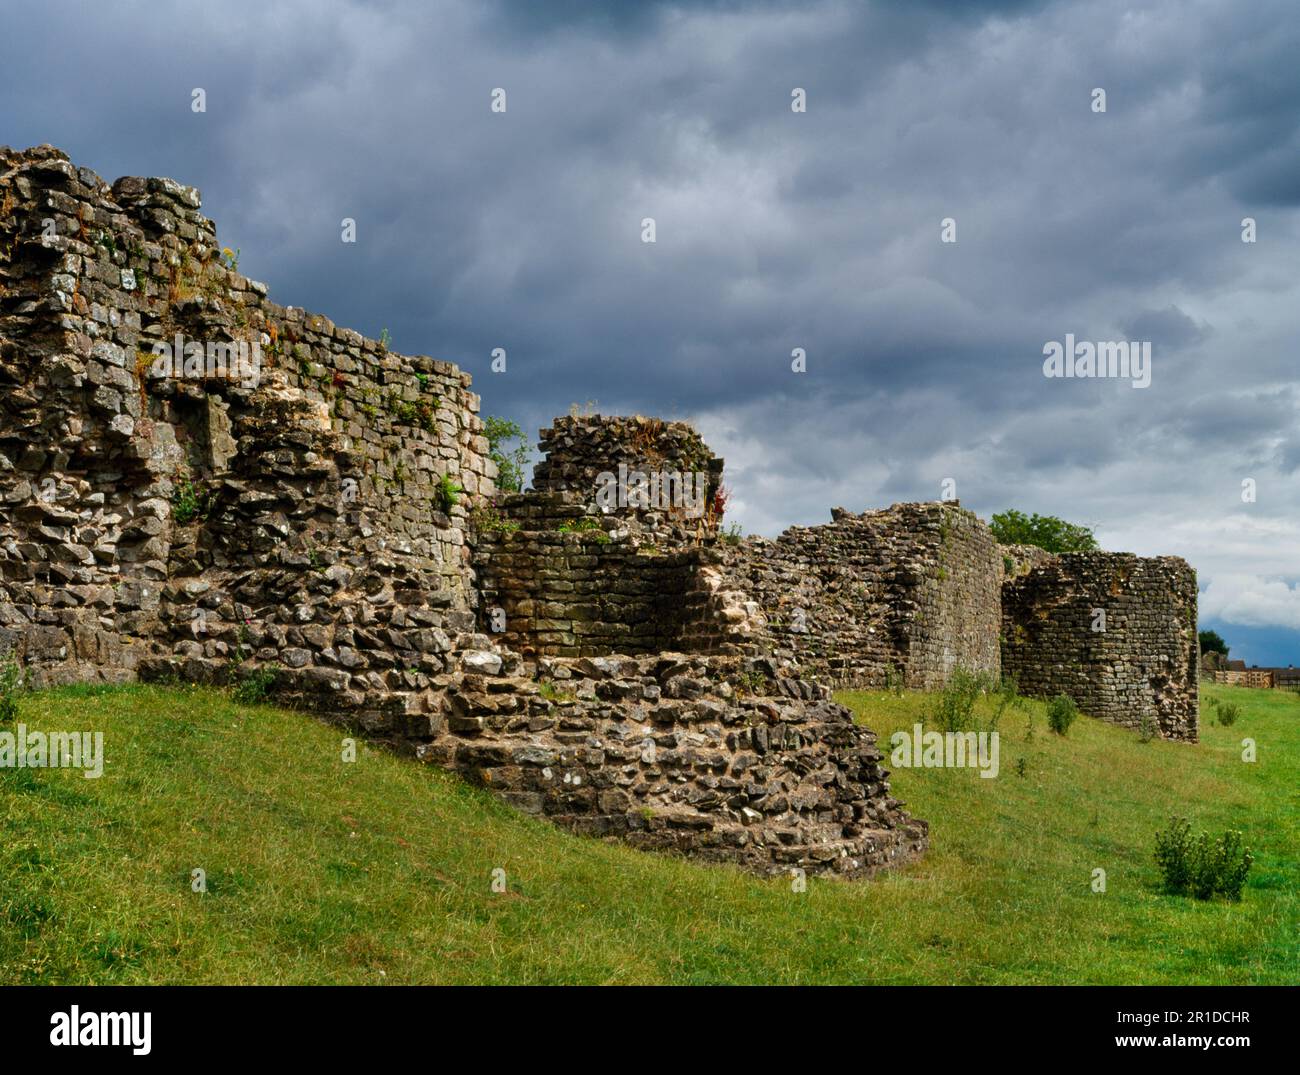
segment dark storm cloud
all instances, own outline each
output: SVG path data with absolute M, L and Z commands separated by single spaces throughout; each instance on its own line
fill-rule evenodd
M 514 415 L 532 432 L 574 403 L 696 419 L 727 462 L 739 520 L 761 531 L 825 519 L 832 503 L 858 510 L 900 498 L 933 498 L 951 477 L 964 504 L 984 513 L 1014 506 L 1098 523 L 1103 538 L 1140 552 L 1177 552 L 1223 583 L 1214 594 L 1221 608 L 1279 608 L 1286 594 L 1242 581 L 1284 569 L 1272 550 L 1300 538 L 1300 451 L 1292 392 L 1299 339 L 1295 274 L 1300 25 L 1288 0 L 1128 3 L 511 3 L 326 2 L 84 6 L 56 1 L 7 14 L 1 142 L 57 144 L 103 175 L 166 174 L 199 187 L 226 243 L 278 301 L 316 309 L 373 336 L 388 327 L 396 348 L 451 359 L 474 374 L 487 413 Z M 1152 386 L 1045 379 L 1042 347 L 1071 333 L 1079 339 L 1151 339 Z M 1247 509 L 1236 494 L 1247 476 L 1268 493 Z M 509 373 L 489 374 L 489 353 L 507 348 Z M 357 220 L 358 244 L 338 241 L 343 217 Z M 492 88 L 507 89 L 507 114 L 488 111 Z M 640 243 L 641 218 L 656 219 L 658 243 Z M 1257 219 L 1259 242 L 1240 242 L 1244 216 Z M 790 372 L 791 349 L 807 351 L 808 374 Z M 941 220 L 956 219 L 958 243 L 940 243 Z M 208 112 L 189 111 L 194 86 L 207 90 Z M 808 112 L 791 113 L 792 88 L 807 90 Z M 1090 110 L 1093 87 L 1107 90 L 1107 112 Z
M 1207 336 L 1210 327 L 1200 325 L 1175 305 L 1171 304 L 1162 310 L 1145 310 L 1122 322 L 1122 330 L 1127 340 L 1150 341 L 1161 350 L 1182 348 L 1199 342 Z

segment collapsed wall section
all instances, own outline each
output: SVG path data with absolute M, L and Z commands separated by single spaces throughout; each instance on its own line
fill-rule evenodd
M 1196 742 L 1198 735 L 1198 687 L 1197 588 L 1195 571 L 1178 557 L 1141 558 L 1130 554 L 1089 552 L 1053 556 L 1007 579 L 1003 585 L 1002 665 L 1024 693 L 1045 697 L 1066 693 L 1089 715 L 1135 729 L 1146 727 L 1163 738 Z
M 715 529 L 720 510 L 717 499 L 722 486 L 723 461 L 713 455 L 696 430 L 687 423 L 640 416 L 573 415 L 561 417 L 539 433 L 543 457 L 535 468 L 531 485 L 536 492 L 575 493 L 582 502 L 594 503 L 603 484 L 602 477 L 618 476 L 621 465 L 625 474 L 699 476 L 703 497 L 698 515 L 691 516 L 664 503 L 619 503 L 609 513 L 615 517 L 648 520 L 649 529 L 661 522 L 696 520 L 702 527 Z
M 450 696 L 449 737 L 429 746 L 426 756 L 458 770 L 518 808 L 587 835 L 618 838 L 642 849 L 679 853 L 707 861 L 732 862 L 764 874 L 795 867 L 852 878 L 911 861 L 927 848 L 927 823 L 909 817 L 889 792 L 888 774 L 874 734 L 853 722 L 851 712 L 830 699 L 829 693 L 768 660 L 665 653 L 639 657 L 543 659 L 536 665 L 539 681 L 513 680 L 495 665 L 465 676 Z

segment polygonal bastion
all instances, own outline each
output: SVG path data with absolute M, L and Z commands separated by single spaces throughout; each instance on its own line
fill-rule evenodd
M 906 861 L 925 850 L 927 831 L 892 798 L 875 737 L 829 696 L 831 687 L 889 682 L 934 688 L 957 666 L 991 671 L 1033 655 L 1006 643 L 1006 607 L 1052 608 L 1047 593 L 1091 586 L 1098 575 L 1061 572 L 1012 606 L 1003 601 L 1006 555 L 977 518 L 956 505 L 908 504 L 731 545 L 717 532 L 722 466 L 689 426 L 646 419 L 566 418 L 547 430 L 532 492 L 499 497 L 470 379 L 450 363 L 397 354 L 318 315 L 276 305 L 222 256 L 196 191 L 165 179 L 120 179 L 111 187 L 49 146 L 0 153 L 0 647 L 15 649 L 37 684 L 167 677 L 221 683 L 261 676 L 272 696 L 465 775 L 516 806 L 577 831 L 772 873 L 792 866 L 855 877 Z M 1181 678 L 1189 622 L 1195 664 L 1195 578 L 1172 570 L 1142 582 L 1154 605 L 1119 618 L 1142 631 L 1113 638 L 1095 716 L 1120 719 L 1105 707 L 1165 705 L 1161 734 L 1195 739 L 1195 682 Z M 704 514 L 600 501 L 592 481 L 620 467 L 700 473 Z M 157 373 L 155 343 L 239 344 L 261 352 L 257 379 Z M 1039 689 L 1068 681 L 1051 669 L 1086 642 L 1073 615 L 1049 639 Z M 1139 636 L 1152 653 L 1125 654 Z M 1083 677 L 1103 681 L 1097 660 Z M 1136 677 L 1160 690 L 1130 689 Z

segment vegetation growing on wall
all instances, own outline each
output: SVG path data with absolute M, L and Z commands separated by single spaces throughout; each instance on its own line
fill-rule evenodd
M 484 433 L 489 443 L 489 455 L 498 466 L 497 487 L 505 491 L 518 492 L 523 488 L 524 476 L 528 466 L 530 453 L 527 441 L 520 426 L 512 420 L 496 416 L 487 416 L 484 420 Z

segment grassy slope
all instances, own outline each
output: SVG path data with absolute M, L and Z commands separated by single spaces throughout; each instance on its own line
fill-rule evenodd
M 26 696 L 20 717 L 30 728 L 104 730 L 108 766 L 97 782 L 67 771 L 0 770 L 0 982 L 627 982 L 1296 982 L 1299 858 L 1300 699 L 1273 692 L 1210 688 L 1243 703 L 1245 714 L 1232 729 L 1204 726 L 1201 746 L 1139 742 L 1133 734 L 1081 718 L 1065 741 L 1049 734 L 1036 704 L 1032 740 L 1022 711 L 1003 720 L 1002 776 L 984 781 L 973 771 L 897 771 L 894 791 L 932 825 L 933 851 L 917 866 L 864 884 L 811 879 L 805 894 L 725 868 L 706 868 L 573 837 L 515 813 L 450 775 L 367 749 L 353 765 L 339 761 L 340 734 L 304 715 L 237 704 L 210 690 L 67 688 Z M 1151 853 L 1153 832 L 1176 810 L 1209 828 L 1242 827 L 1258 856 L 1242 904 L 1202 903 L 1158 893 Z M 911 724 L 926 702 L 915 695 L 861 694 L 846 697 L 881 735 Z M 1248 734 L 1259 742 L 1260 761 L 1244 765 L 1237 744 Z M 190 892 L 190 870 L 207 870 L 208 894 Z M 1091 870 L 1107 870 L 1108 892 L 1090 893 Z M 492 894 L 489 874 L 506 869 L 509 892 Z

